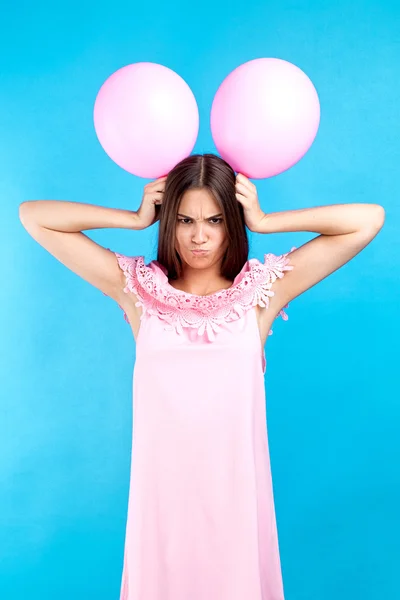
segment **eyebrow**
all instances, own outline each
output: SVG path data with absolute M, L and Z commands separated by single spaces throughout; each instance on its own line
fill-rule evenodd
M 179 213 L 177 213 L 177 216 L 179 216 L 191 219 L 194 217 L 190 217 L 190 216 Z M 207 219 L 215 218 L 218 217 L 223 216 L 222 213 L 219 213 L 219 214 L 208 217 Z

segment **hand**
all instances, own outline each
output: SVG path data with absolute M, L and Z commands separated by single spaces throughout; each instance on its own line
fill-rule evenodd
M 257 232 L 259 225 L 265 214 L 261 209 L 259 204 L 256 186 L 243 174 L 238 173 L 236 177 L 236 197 L 242 205 L 244 209 L 245 223 L 250 231 Z
M 154 224 L 159 218 L 159 209 L 164 197 L 165 183 L 168 176 L 163 176 L 149 183 L 144 186 L 144 192 L 141 205 L 137 211 L 137 215 L 139 220 L 138 229 L 144 229 Z

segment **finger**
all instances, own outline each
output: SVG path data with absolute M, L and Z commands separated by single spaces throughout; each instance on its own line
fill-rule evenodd
M 256 187 L 247 177 L 240 173 L 239 172 L 236 178 L 237 183 L 241 183 L 250 189 L 253 189 L 253 191 Z
M 148 185 L 147 190 L 152 193 L 154 192 L 163 191 L 165 190 L 165 184 L 164 182 L 160 182 L 156 181 Z
M 149 187 L 156 186 L 162 183 L 163 184 L 164 184 L 167 178 L 167 176 L 164 176 L 146 184 L 146 187 Z
M 242 194 L 236 193 L 235 195 L 238 201 L 240 201 L 242 203 L 247 200 L 247 196 L 245 196 Z
M 161 192 L 155 192 L 152 197 L 153 201 L 158 203 L 162 203 L 163 197 L 163 193 Z
M 247 194 L 254 192 L 250 188 L 245 185 L 241 183 L 237 182 L 236 185 L 236 190 L 243 194 L 244 195 L 249 195 Z

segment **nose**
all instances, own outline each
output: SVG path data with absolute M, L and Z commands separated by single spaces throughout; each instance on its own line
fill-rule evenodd
M 204 225 L 203 223 L 196 223 L 195 226 L 194 235 L 193 233 L 192 239 L 194 243 L 199 244 L 205 241 L 206 241 L 207 237 Z

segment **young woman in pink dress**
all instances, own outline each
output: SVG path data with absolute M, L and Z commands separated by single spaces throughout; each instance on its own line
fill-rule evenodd
M 63 201 L 31 201 L 20 204 L 20 221 L 33 238 L 66 266 L 119 304 L 137 342 L 133 382 L 133 425 L 130 486 L 120 600 L 284 600 L 284 596 L 275 513 L 266 421 L 266 402 L 264 380 L 266 365 L 264 347 L 274 319 L 279 315 L 286 319 L 287 304 L 353 258 L 372 241 L 384 224 L 385 211 L 380 204 L 351 203 L 272 213 L 264 212 L 259 205 L 256 186 L 214 154 L 188 156 L 166 176 L 146 185 L 140 209 L 131 211 Z M 159 221 L 158 258 L 145 265 L 144 256 L 127 256 L 100 246 L 82 232 L 86 230 L 111 227 L 137 230 L 146 228 Z M 305 231 L 319 234 L 299 248 L 279 256 L 266 252 L 262 261 L 248 257 L 247 229 L 258 234 Z

